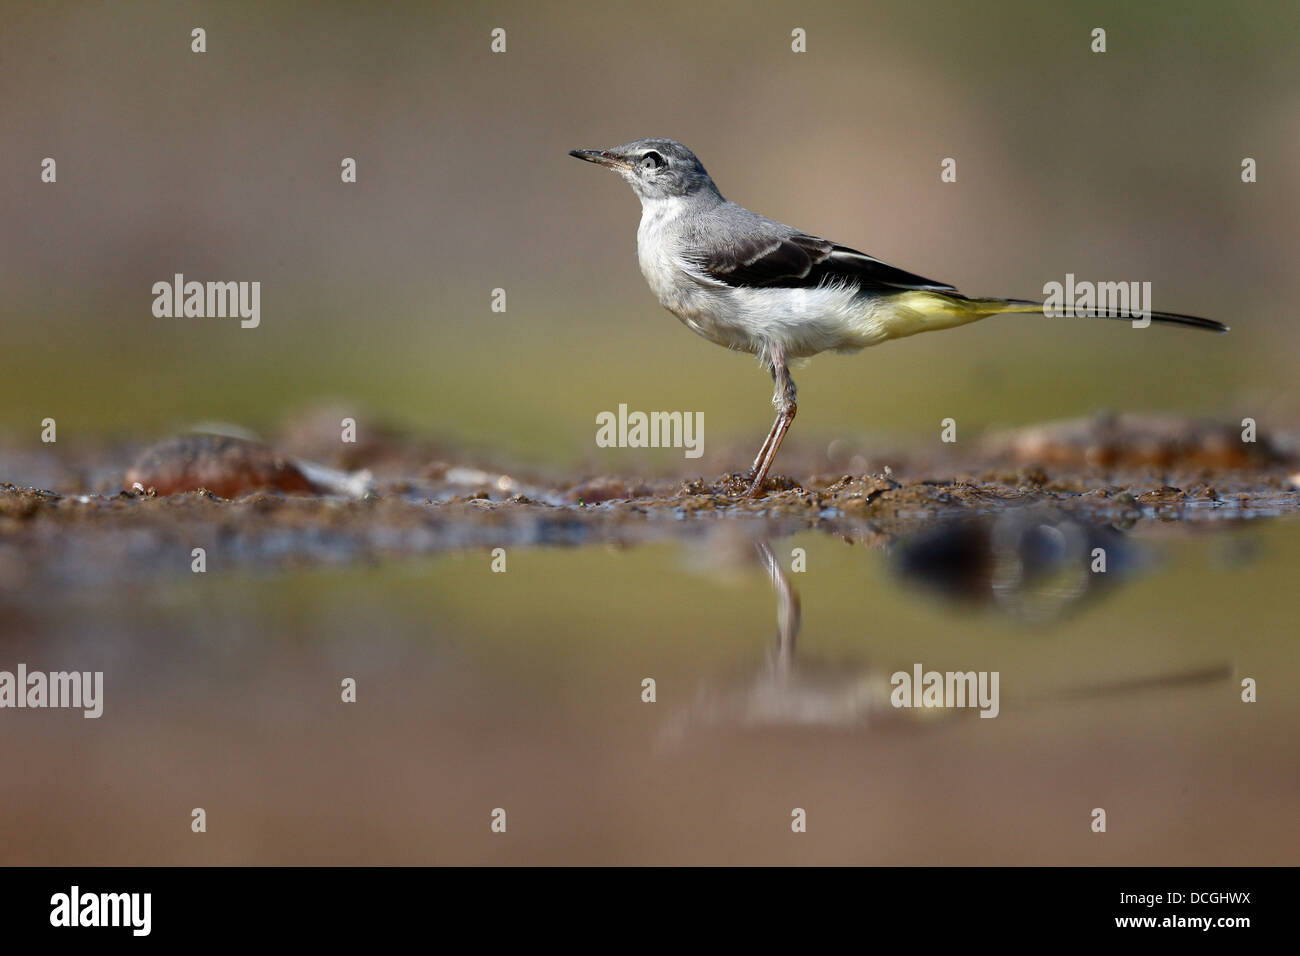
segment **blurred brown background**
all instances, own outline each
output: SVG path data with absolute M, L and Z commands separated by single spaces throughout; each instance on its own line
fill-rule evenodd
M 1098 322 L 1003 317 L 940 336 L 923 336 L 850 357 L 823 356 L 802 374 L 798 442 L 851 433 L 931 434 L 948 415 L 980 428 L 1111 408 L 1257 417 L 1262 427 L 1297 416 L 1292 279 L 1300 205 L 1300 69 L 1296 7 L 1288 2 L 1108 4 L 793 3 L 507 4 L 425 3 L 389 6 L 198 3 L 102 5 L 6 3 L 0 41 L 0 209 L 0 422 L 11 442 L 36 442 L 41 418 L 56 417 L 61 442 L 99 434 L 146 434 L 213 418 L 261 428 L 322 399 L 343 399 L 364 415 L 554 465 L 619 462 L 619 452 L 594 449 L 594 413 L 618 407 L 704 410 L 707 440 L 760 437 L 768 423 L 768 382 L 749 356 L 729 354 L 692 335 L 652 299 L 635 264 L 636 201 L 623 182 L 567 157 L 567 149 L 666 135 L 695 148 L 729 199 L 977 294 L 1031 296 L 1063 276 L 1152 281 L 1156 307 L 1217 317 L 1235 327 L 1227 338 Z M 233 319 L 154 319 L 150 286 L 178 272 L 194 279 L 262 281 L 262 327 L 243 331 Z M 342 157 L 358 160 L 359 183 L 340 183 Z M 39 182 L 43 157 L 58 160 L 58 184 Z M 507 29 L 508 53 L 490 53 L 490 30 Z M 942 158 L 957 159 L 958 183 L 939 182 Z M 1094 26 L 1107 29 L 1108 53 L 1089 52 Z M 1240 161 L 1257 159 L 1259 182 L 1241 183 Z M 207 53 L 190 52 L 192 27 L 207 29 Z M 490 312 L 490 292 L 507 289 L 508 313 Z M 806 29 L 808 53 L 790 52 L 792 28 Z M 664 454 L 649 467 L 682 468 L 681 458 Z
M 26 458 L 84 459 L 85 447 L 109 447 L 114 478 L 128 446 L 214 419 L 269 431 L 321 401 L 357 413 L 361 432 L 385 422 L 548 469 L 640 467 L 707 474 L 744 465 L 770 421 L 769 382 L 752 361 L 698 339 L 655 303 L 635 264 L 636 199 L 619 179 L 568 158 L 567 150 L 667 135 L 695 148 L 729 199 L 974 293 L 1029 297 L 1062 278 L 1152 281 L 1156 307 L 1229 321 L 1228 337 L 1102 322 L 1008 317 L 815 362 L 802 372 L 794 446 L 865 436 L 934 442 L 942 417 L 975 429 L 1109 409 L 1257 418 L 1262 432 L 1299 423 L 1293 281 L 1300 194 L 1300 68 L 1295 3 L 656 3 L 637 4 L 0 4 L 0 481 L 22 481 Z M 224 519 L 208 527 L 211 572 L 192 575 L 189 533 L 100 532 L 65 498 L 66 523 L 38 522 L 18 497 L 0 545 L 0 664 L 105 671 L 105 719 L 24 709 L 0 738 L 0 863 L 619 862 L 1287 864 L 1294 861 L 1297 715 L 1293 598 L 1300 543 L 1288 523 L 1188 523 L 1145 520 L 1134 536 L 1170 542 L 1150 574 L 1074 619 L 1030 630 L 913 594 L 888 575 L 880 552 L 816 530 L 778 543 L 807 548 L 800 660 L 866 687 L 913 663 L 1004 672 L 1005 710 L 998 720 L 914 721 L 886 710 L 850 727 L 694 727 L 667 746 L 662 733 L 705 692 L 754 680 L 773 646 L 775 601 L 755 563 L 732 568 L 707 547 L 694 563 L 679 545 L 511 548 L 509 575 L 492 574 L 485 549 L 413 559 L 291 563 L 342 545 L 310 526 L 296 539 L 259 509 L 250 516 L 290 566 L 269 572 Z M 705 459 L 595 449 L 595 413 L 620 405 L 705 412 Z M 152 285 L 179 272 L 191 279 L 262 282 L 261 327 L 244 331 L 236 319 L 154 319 Z M 1231 676 L 1213 684 L 1146 688 L 1141 680 L 1220 666 Z M 1112 808 L 1108 837 L 1087 829 L 1093 806 Z M 810 808 L 809 834 L 792 839 L 790 807 Z M 1079 697 L 1076 690 L 1136 681 L 1139 691 Z M 494 806 L 510 807 L 509 836 L 488 833 Z M 337 701 L 341 675 L 358 677 L 357 706 Z M 188 831 L 191 807 L 209 809 L 211 833 Z M 1240 703 L 1238 679 L 1259 678 L 1259 703 Z M 38 445 L 44 417 L 58 419 L 58 445 Z M 655 708 L 638 697 L 645 675 L 661 682 Z M 359 183 L 340 183 L 341 158 L 357 158 Z M 492 28 L 507 29 L 508 53 L 489 52 Z M 57 185 L 39 182 L 45 156 L 58 160 Z M 207 53 L 190 53 L 190 30 L 207 29 Z M 1258 160 L 1259 182 L 1240 182 L 1244 156 Z M 957 159 L 957 183 L 939 182 L 942 158 Z M 1108 30 L 1108 53 L 1089 52 L 1096 26 Z M 508 313 L 489 311 L 495 287 L 508 290 Z M 793 28 L 807 30 L 808 53 L 790 52 Z M 104 509 L 169 503 L 99 499 Z

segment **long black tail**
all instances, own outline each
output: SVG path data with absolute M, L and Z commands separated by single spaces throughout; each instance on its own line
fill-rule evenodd
M 1194 328 L 1221 333 L 1229 332 L 1229 326 L 1214 320 L 1183 314 L 1153 311 L 1149 315 L 1153 322 Z M 990 308 L 990 314 L 1005 312 L 1018 313 L 1041 312 L 1045 304 L 1029 300 L 1007 299 L 973 299 L 982 308 Z M 1086 313 L 1074 312 L 1079 317 L 1118 319 L 1122 321 L 1132 321 L 1132 316 L 1110 315 L 1094 311 Z M 999 303 L 1007 307 L 998 308 Z

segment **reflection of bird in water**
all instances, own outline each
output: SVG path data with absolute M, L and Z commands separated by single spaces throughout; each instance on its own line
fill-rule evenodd
M 801 606 L 798 594 L 784 569 L 779 563 L 769 542 L 761 540 L 756 547 L 778 598 L 778 641 L 774 655 L 774 664 L 778 671 L 788 673 L 792 664 L 801 623 Z
M 836 664 L 797 659 L 798 638 L 801 626 L 800 598 L 768 541 L 758 542 L 757 552 L 777 595 L 777 640 L 761 670 L 728 684 L 704 687 L 690 706 L 672 717 L 660 737 L 664 743 L 677 743 L 694 727 L 853 727 L 865 724 L 873 717 L 941 717 L 937 710 L 904 712 L 891 707 L 889 674 L 859 663 Z
M 797 652 L 801 622 L 800 597 L 768 540 L 757 542 L 757 553 L 777 596 L 777 639 L 760 669 L 728 682 L 705 685 L 691 704 L 672 715 L 659 736 L 662 745 L 680 744 L 688 735 L 708 729 L 746 730 L 796 728 L 851 731 L 884 721 L 910 727 L 936 724 L 940 719 L 979 713 L 975 708 L 895 708 L 891 702 L 893 670 L 873 667 L 864 661 L 838 662 L 811 660 Z M 1220 681 L 1232 676 L 1231 664 L 1217 664 L 1185 671 L 1007 695 L 1001 708 L 1124 695 Z M 1068 543 L 1075 534 L 1092 541 L 1083 529 L 1062 533 Z
M 1122 534 L 1110 526 L 1085 524 L 1056 508 L 1029 507 L 949 521 L 896 543 L 892 548 L 892 566 L 900 576 L 962 603 L 987 604 L 1024 623 L 1035 624 L 1061 618 L 1132 573 L 1139 563 L 1139 555 Z

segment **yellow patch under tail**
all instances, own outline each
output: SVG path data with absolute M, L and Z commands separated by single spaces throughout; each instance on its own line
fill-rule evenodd
M 907 291 L 880 299 L 867 316 L 864 331 L 869 344 L 909 336 L 923 332 L 950 328 L 970 323 L 992 315 L 1008 312 L 1041 312 L 1041 305 L 997 299 L 972 299 L 957 297 L 934 291 Z

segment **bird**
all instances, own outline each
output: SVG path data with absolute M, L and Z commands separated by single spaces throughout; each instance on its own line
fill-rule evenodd
M 996 314 L 1043 312 L 1044 303 L 1025 299 L 967 297 L 953 286 L 900 269 L 870 255 L 765 217 L 724 198 L 696 154 L 679 142 L 663 138 L 646 138 L 608 149 L 573 149 L 569 155 L 613 170 L 631 186 L 643 206 L 636 241 L 641 272 L 660 303 L 695 333 L 721 346 L 754 354 L 773 379 L 776 418 L 748 474 L 747 497 L 764 497 L 767 475 L 797 412 L 797 392 L 789 363 L 830 350 L 850 353 L 897 338 L 964 325 Z M 1151 321 L 1221 332 L 1229 330 L 1220 322 L 1188 315 L 1152 311 Z

